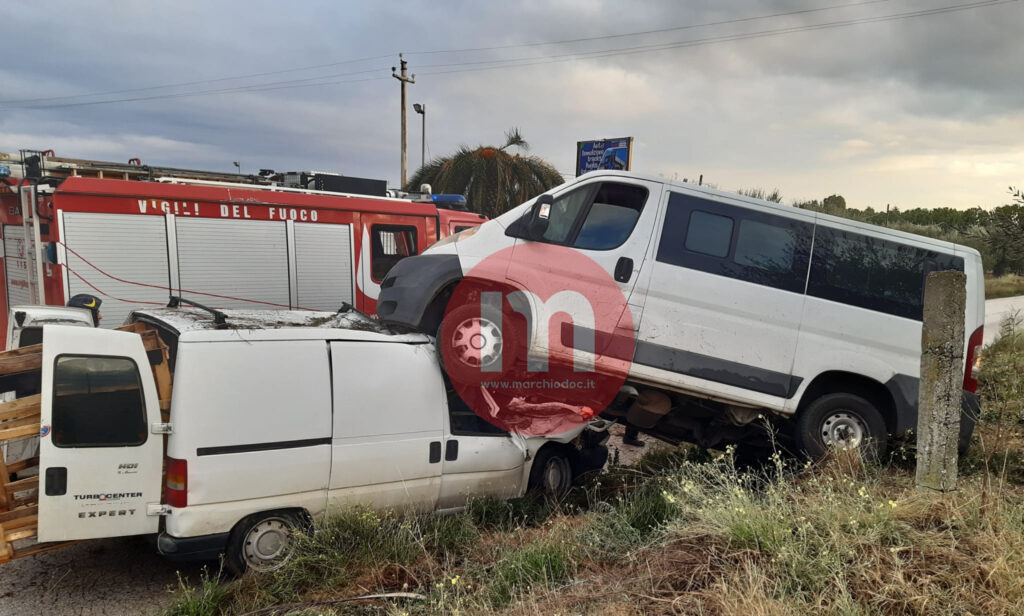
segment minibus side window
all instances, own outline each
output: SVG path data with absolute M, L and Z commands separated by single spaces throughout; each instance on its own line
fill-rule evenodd
M 373 225 L 371 233 L 371 278 L 378 282 L 382 281 L 393 266 L 404 257 L 417 254 L 416 245 L 416 228 L 411 226 L 383 225 Z
M 148 434 L 145 407 L 139 370 L 135 362 L 129 358 L 61 355 L 56 359 L 54 368 L 52 413 L 53 443 L 58 447 L 99 447 L 138 446 L 146 442 Z
M 728 256 L 730 248 L 734 223 L 731 218 L 702 211 L 693 211 L 690 215 L 684 246 L 687 250 L 698 253 L 721 258 Z
M 813 227 L 810 223 L 750 208 L 740 207 L 673 192 L 670 197 L 657 254 L 657 261 L 802 294 L 806 283 Z
M 857 233 L 819 226 L 808 285 L 808 293 L 813 296 L 906 318 L 921 320 L 923 313 L 923 294 L 925 275 L 932 271 L 954 270 L 963 271 L 963 258 L 957 257 Z

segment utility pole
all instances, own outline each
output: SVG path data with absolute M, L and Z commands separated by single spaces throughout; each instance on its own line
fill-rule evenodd
M 415 83 L 415 75 L 407 75 L 407 63 L 400 52 L 400 73 L 396 73 L 396 67 L 392 67 L 393 76 L 400 81 L 401 85 L 401 166 L 400 189 L 404 189 L 407 181 L 407 147 L 406 124 L 406 83 L 410 84 Z

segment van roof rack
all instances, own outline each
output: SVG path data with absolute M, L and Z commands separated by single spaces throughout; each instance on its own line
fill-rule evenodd
M 214 317 L 214 323 L 218 325 L 226 324 L 227 316 L 226 314 L 220 311 L 191 300 L 186 299 L 180 296 L 174 296 L 172 295 L 167 305 L 168 308 L 177 308 L 182 304 L 184 304 L 192 306 L 208 312 Z

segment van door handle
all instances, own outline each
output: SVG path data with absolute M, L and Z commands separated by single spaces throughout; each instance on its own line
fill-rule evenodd
M 437 463 L 441 461 L 441 441 L 434 441 L 429 443 L 429 463 Z
M 67 467 L 50 467 L 45 470 L 45 494 L 48 496 L 58 496 L 67 494 Z
M 445 461 L 453 461 L 457 459 L 458 455 L 458 440 L 449 440 L 446 442 L 445 455 Z
M 614 279 L 619 282 L 624 283 L 629 282 L 633 271 L 633 259 L 626 257 L 620 257 L 616 264 L 614 272 Z

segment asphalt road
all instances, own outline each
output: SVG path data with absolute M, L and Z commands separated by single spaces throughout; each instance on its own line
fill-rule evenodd
M 1022 321 L 1020 327 L 1024 329 L 1024 296 L 1013 297 L 987 300 L 985 303 L 986 314 L 984 328 L 984 344 L 989 344 L 994 341 L 1000 332 L 1001 324 L 1005 318 L 1018 311 Z
M 158 614 L 168 606 L 171 598 L 169 589 L 178 587 L 178 570 L 193 585 L 199 580 L 203 563 L 171 563 L 157 554 L 151 539 L 142 536 L 113 539 L 88 541 L 61 549 L 0 565 L 0 616 L 37 616 L 41 614 L 56 616 L 80 616 Z

